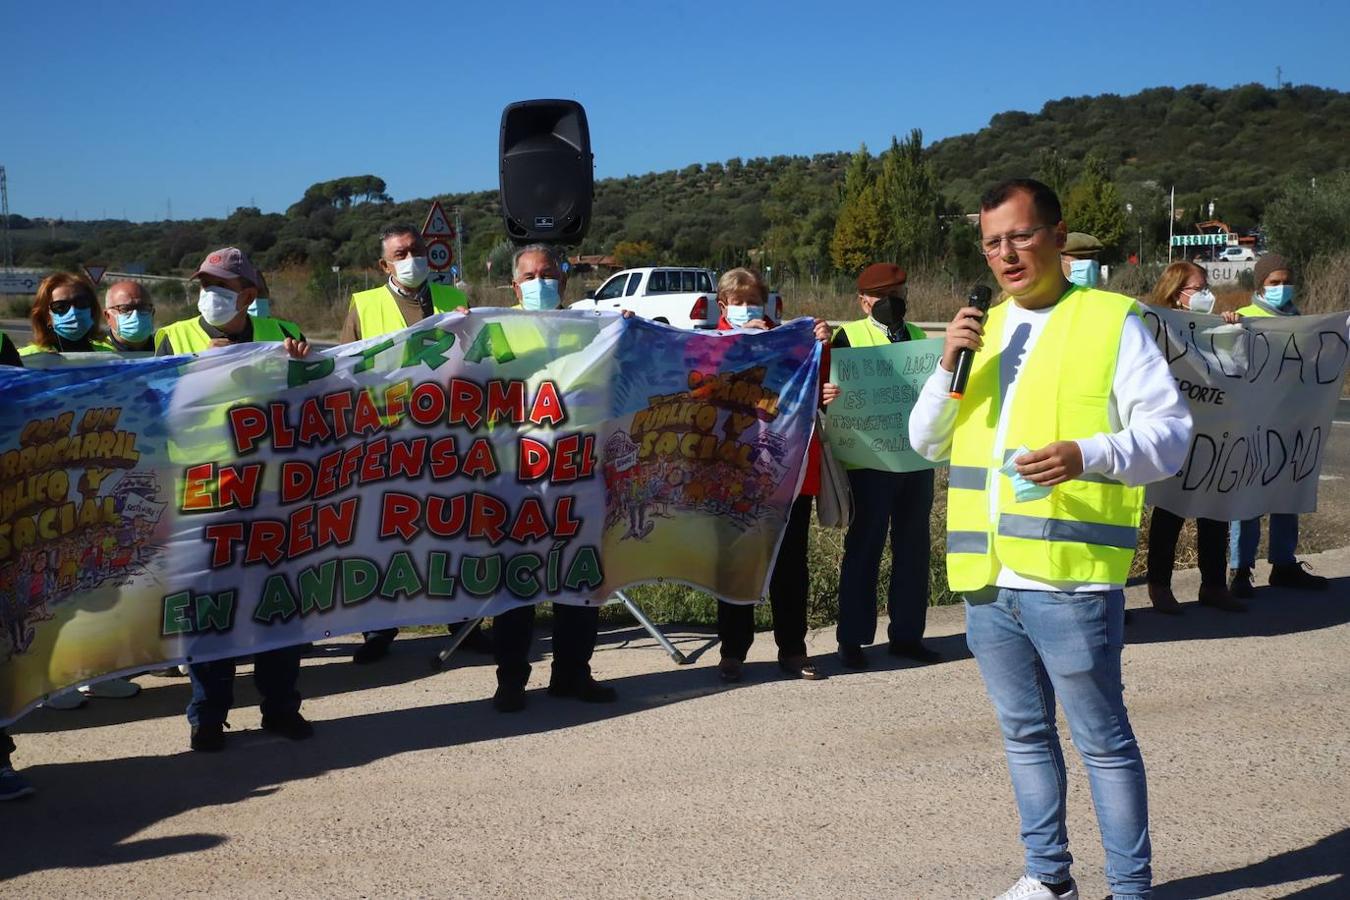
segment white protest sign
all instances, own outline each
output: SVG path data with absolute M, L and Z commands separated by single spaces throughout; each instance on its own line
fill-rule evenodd
M 1244 318 L 1239 325 L 1224 325 L 1218 317 L 1148 306 L 1143 313 L 1144 324 L 1155 337 L 1192 412 L 1195 427 L 1185 463 L 1177 476 L 1148 486 L 1147 502 L 1187 518 L 1200 517 L 1231 521 L 1256 517 L 1268 513 L 1301 513 L 1315 510 L 1318 480 L 1350 352 L 1347 313 L 1312 316 Z

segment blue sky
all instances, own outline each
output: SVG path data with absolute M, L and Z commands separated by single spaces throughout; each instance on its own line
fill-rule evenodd
M 281 212 L 315 181 L 369 172 L 381 176 L 395 199 L 496 187 L 497 129 L 504 104 L 533 97 L 572 97 L 587 106 L 599 178 L 663 170 L 696 162 L 880 146 L 917 126 L 929 141 L 979 129 L 998 111 L 1039 109 L 1046 100 L 1167 85 L 1273 83 L 1278 64 L 1286 81 L 1350 90 L 1349 4 L 1337 2 L 1033 2 L 726 2 L 490 4 L 464 0 L 421 4 L 242 2 L 227 4 L 0 0 L 0 40 L 6 62 L 0 106 L 0 163 L 8 169 L 11 211 L 34 217 L 163 219 L 170 200 L 174 218 L 223 215 L 240 204 Z

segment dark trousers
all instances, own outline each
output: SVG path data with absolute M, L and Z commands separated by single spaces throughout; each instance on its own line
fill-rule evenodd
M 0 729 L 0 768 L 10 767 L 11 763 L 10 756 L 16 750 L 15 745 L 4 729 Z
M 887 596 L 889 642 L 912 643 L 920 641 L 925 630 L 930 588 L 930 520 L 934 494 L 934 471 L 896 473 L 865 469 L 848 470 L 855 515 L 846 534 L 840 576 L 837 640 L 840 645 L 864 646 L 874 642 L 877 618 L 876 604 L 879 570 L 886 542 L 890 537 L 892 557 Z
M 254 655 L 254 681 L 261 697 L 260 708 L 264 717 L 284 716 L 298 712 L 301 700 L 297 685 L 302 650 L 299 645 L 264 652 Z M 188 721 L 195 726 L 201 724 L 224 724 L 234 703 L 234 678 L 238 659 L 233 658 L 193 664 L 189 667 L 193 696 L 187 710 Z
M 809 577 L 807 556 L 813 497 L 804 495 L 798 497 L 792 506 L 785 532 L 770 579 L 769 596 L 772 613 L 774 634 L 780 658 L 806 655 L 807 608 Z M 718 628 L 722 656 L 744 661 L 754 639 L 754 605 L 729 603 L 718 600 Z
M 1176 548 L 1184 519 L 1162 508 L 1154 507 L 1149 532 L 1148 566 L 1147 583 L 1170 587 L 1175 563 Z M 1203 586 L 1222 587 L 1226 584 L 1227 562 L 1225 557 L 1228 535 L 1228 523 L 1199 517 L 1196 521 L 1198 562 Z
M 551 682 L 561 684 L 574 684 L 590 677 L 590 664 L 598 634 L 599 607 L 554 603 L 553 608 L 553 656 Z M 535 618 L 535 606 L 531 603 L 494 616 L 490 633 L 493 639 L 499 685 L 524 688 L 532 670 L 528 660 Z

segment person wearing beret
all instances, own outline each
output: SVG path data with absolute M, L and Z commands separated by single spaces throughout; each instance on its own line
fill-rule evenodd
M 862 648 L 874 642 L 877 622 L 877 589 L 880 565 L 888 534 L 891 542 L 892 560 L 888 583 L 888 653 L 924 663 L 938 662 L 942 656 L 922 643 L 929 601 L 930 519 L 934 493 L 934 471 L 897 472 L 847 467 L 855 514 L 846 534 L 840 578 L 837 638 L 841 662 L 847 669 L 865 669 L 869 664 Z M 895 263 L 876 263 L 865 268 L 857 280 L 858 300 L 863 317 L 836 328 L 832 349 L 871 347 L 925 338 L 924 331 L 906 321 L 907 273 Z
M 1101 266 L 1098 258 L 1104 249 L 1103 245 L 1099 239 L 1089 234 L 1081 232 L 1069 232 L 1066 237 L 1065 245 L 1061 251 L 1061 265 L 1064 275 L 1071 283 L 1095 289 L 1099 284 Z

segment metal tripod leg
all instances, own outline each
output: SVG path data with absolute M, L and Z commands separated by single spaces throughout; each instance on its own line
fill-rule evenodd
M 642 626 L 662 647 L 676 664 L 683 665 L 689 662 L 688 658 L 675 647 L 659 628 L 645 613 L 640 606 L 622 591 L 616 591 L 616 595 L 626 607 L 630 614 L 634 616 Z
M 472 632 L 476 628 L 482 623 L 483 618 L 465 621 L 452 637 L 446 648 L 438 653 L 431 659 L 430 664 L 433 671 L 441 671 L 449 659 Z

